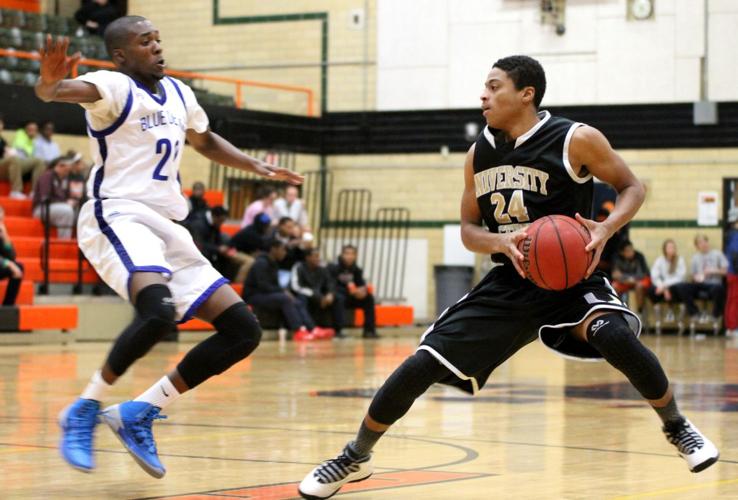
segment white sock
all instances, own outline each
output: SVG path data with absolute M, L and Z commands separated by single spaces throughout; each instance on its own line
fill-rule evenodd
M 139 401 L 146 402 L 162 409 L 169 405 L 178 398 L 180 394 L 169 379 L 168 376 L 164 376 L 141 395 L 134 400 Z
M 92 376 L 88 384 L 80 397 L 84 399 L 89 399 L 98 401 L 102 401 L 107 394 L 112 385 L 108 384 L 102 377 L 99 369 Z

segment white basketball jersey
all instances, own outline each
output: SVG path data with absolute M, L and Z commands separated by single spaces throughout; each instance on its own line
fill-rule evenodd
M 102 98 L 95 103 L 85 104 L 92 154 L 95 162 L 87 184 L 88 196 L 94 199 L 126 199 L 141 202 L 169 219 L 182 220 L 187 216 L 188 209 L 179 178 L 179 165 L 184 147 L 186 130 L 191 128 L 201 133 L 207 130 L 208 120 L 190 88 L 176 79 L 165 77 L 157 83 L 158 91 L 154 95 L 143 85 L 122 73 L 109 71 L 99 71 L 81 76 L 77 79 L 95 84 Z

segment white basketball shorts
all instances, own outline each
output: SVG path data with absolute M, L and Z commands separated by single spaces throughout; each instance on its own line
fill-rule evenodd
M 81 250 L 103 280 L 125 300 L 129 300 L 129 281 L 133 272 L 158 272 L 167 277 L 176 307 L 176 317 L 180 323 L 189 320 L 201 305 L 221 286 L 228 282 L 199 251 L 187 229 L 164 217 L 140 202 L 122 199 L 88 200 L 81 208 L 78 221 L 78 242 Z

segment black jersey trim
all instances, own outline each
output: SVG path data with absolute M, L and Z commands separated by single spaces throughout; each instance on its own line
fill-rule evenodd
M 570 127 L 566 135 L 562 153 L 562 160 L 567 172 L 573 181 L 579 184 L 583 184 L 594 178 L 591 173 L 584 177 L 578 176 L 574 171 L 569 160 L 569 147 L 572 136 L 576 129 L 581 126 L 586 125 L 579 122 L 575 122 Z

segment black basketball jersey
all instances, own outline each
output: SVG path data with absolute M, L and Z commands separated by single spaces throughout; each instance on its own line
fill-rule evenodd
M 476 197 L 484 221 L 490 232 L 505 233 L 522 229 L 537 219 L 547 215 L 560 214 L 572 217 L 577 213 L 589 218 L 593 195 L 593 182 L 591 173 L 581 178 L 573 171 L 568 158 L 568 146 L 574 131 L 580 124 L 564 118 L 552 116 L 547 110 L 539 113 L 540 120 L 534 127 L 514 141 L 505 142 L 503 134 L 487 126 L 476 141 L 473 163 Z

